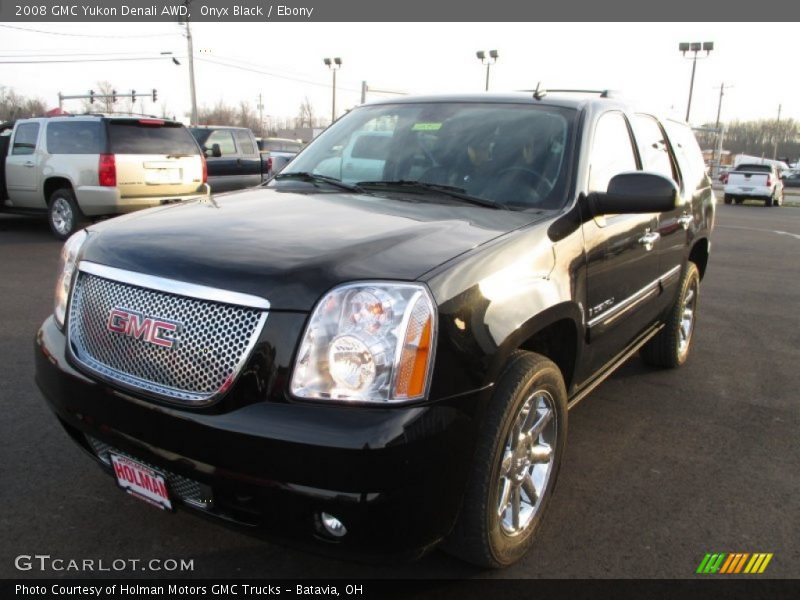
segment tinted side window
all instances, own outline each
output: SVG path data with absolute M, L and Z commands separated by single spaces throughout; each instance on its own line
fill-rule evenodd
M 18 126 L 14 139 L 12 151 L 12 155 L 29 155 L 34 153 L 36 145 L 39 129 L 39 123 L 25 123 Z
M 679 183 L 673 168 L 666 139 L 658 123 L 653 117 L 646 115 L 636 115 L 634 119 L 634 128 L 641 155 L 643 170 L 651 171 L 672 179 Z
M 102 130 L 100 122 L 80 121 L 73 122 L 52 122 L 47 125 L 46 134 L 46 143 L 47 151 L 51 154 L 102 154 Z
M 687 125 L 666 119 L 664 125 L 671 142 L 682 173 L 686 190 L 692 191 L 701 185 L 706 175 L 705 166 L 700 148 L 692 131 Z
M 596 127 L 590 158 L 589 191 L 605 192 L 612 177 L 620 173 L 637 170 L 636 159 L 626 120 L 622 113 L 616 112 L 610 112 L 601 116 Z
M 214 130 L 205 141 L 204 146 L 209 149 L 211 149 L 215 143 L 219 145 L 222 156 L 236 154 L 236 149 L 231 131 L 227 130 Z
M 246 131 L 236 130 L 235 135 L 241 154 L 247 155 L 251 155 L 256 154 L 256 150 L 254 145 L 250 134 Z

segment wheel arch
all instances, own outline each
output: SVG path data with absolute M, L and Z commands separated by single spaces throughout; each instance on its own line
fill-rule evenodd
M 51 176 L 44 181 L 43 188 L 43 192 L 45 203 L 49 206 L 51 196 L 57 189 L 68 188 L 74 191 L 74 187 L 68 178 L 61 176 Z
M 581 307 L 576 302 L 565 302 L 550 307 L 538 313 L 517 329 L 500 344 L 494 357 L 488 374 L 491 382 L 496 381 L 512 353 L 517 350 L 524 350 L 538 353 L 553 361 L 560 369 L 568 392 L 575 378 L 576 367 L 580 362 L 584 330 Z
M 703 237 L 695 240 L 690 250 L 688 260 L 696 264 L 699 271 L 701 280 L 703 279 L 708 263 L 710 244 L 707 237 Z

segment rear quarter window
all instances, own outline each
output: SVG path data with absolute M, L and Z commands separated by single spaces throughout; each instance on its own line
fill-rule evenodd
M 47 125 L 46 136 L 46 149 L 51 154 L 103 154 L 104 136 L 100 121 L 76 121 L 74 122 L 52 122 Z
M 687 125 L 666 119 L 663 123 L 669 138 L 684 181 L 686 191 L 690 192 L 702 186 L 706 178 L 705 165 L 701 150 L 693 132 Z
M 171 125 L 145 124 L 138 121 L 110 121 L 108 127 L 111 152 L 117 154 L 199 154 L 200 152 L 196 142 L 188 130 L 182 126 Z

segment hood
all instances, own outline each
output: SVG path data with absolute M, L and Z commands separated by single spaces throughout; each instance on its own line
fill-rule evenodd
M 82 259 L 132 271 L 259 296 L 268 299 L 273 310 L 309 311 L 324 292 L 340 283 L 369 279 L 414 280 L 438 265 L 490 240 L 539 219 L 543 215 L 454 204 L 415 201 L 345 193 L 292 193 L 260 188 L 199 201 L 157 208 L 114 219 L 91 227 L 92 234 L 84 247 Z

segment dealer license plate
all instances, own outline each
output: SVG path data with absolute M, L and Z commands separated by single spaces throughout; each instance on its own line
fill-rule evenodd
M 178 184 L 182 182 L 182 175 L 180 169 L 147 169 L 145 173 L 145 180 L 147 184 L 155 185 L 164 184 Z
M 165 510 L 171 510 L 172 506 L 166 484 L 166 479 L 162 474 L 140 463 L 125 456 L 118 455 L 113 453 L 109 453 L 118 485 L 128 493 L 150 504 Z

